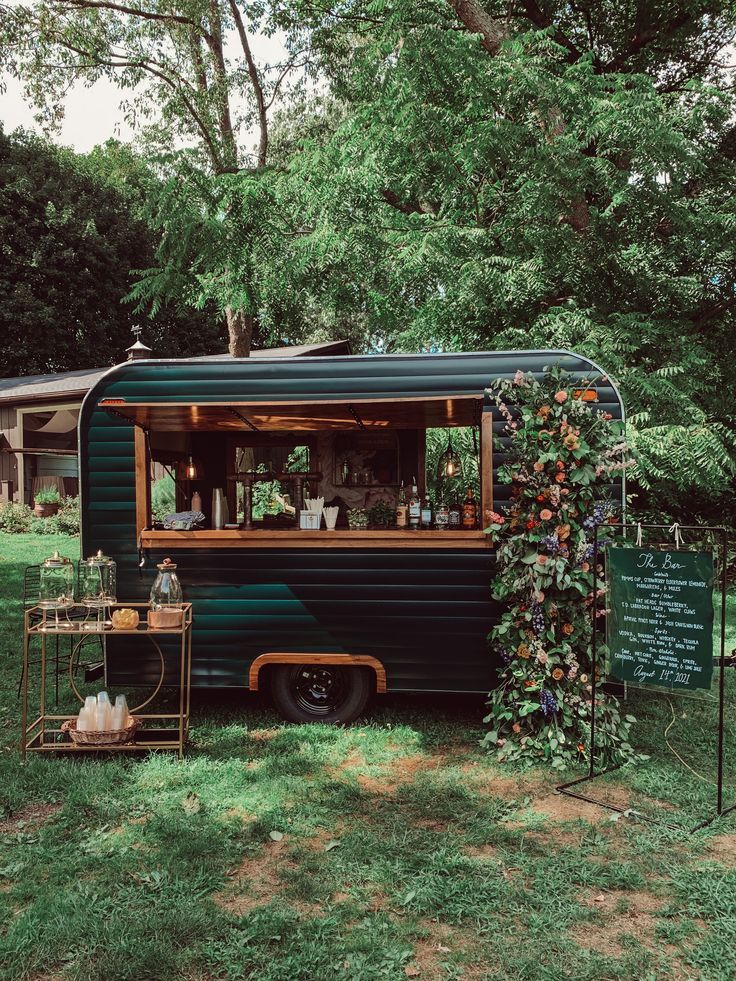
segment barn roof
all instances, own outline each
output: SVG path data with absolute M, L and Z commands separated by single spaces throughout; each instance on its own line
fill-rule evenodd
M 82 398 L 86 393 L 111 367 L 88 369 L 52 374 L 29 375 L 10 378 L 0 378 L 0 402 L 14 402 L 53 401 L 64 399 Z M 294 358 L 301 357 L 343 355 L 351 353 L 348 340 L 333 341 L 256 350 L 251 351 L 251 358 Z M 180 360 L 185 361 L 231 361 L 231 356 L 226 353 Z

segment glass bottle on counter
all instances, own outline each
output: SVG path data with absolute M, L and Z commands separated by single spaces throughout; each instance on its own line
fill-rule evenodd
M 468 487 L 466 497 L 463 503 L 462 514 L 462 528 L 465 530 L 473 530 L 477 529 L 478 511 L 477 503 L 474 497 L 472 488 Z
M 435 521 L 435 527 L 439 530 L 446 530 L 449 525 L 449 517 L 450 509 L 444 500 L 442 495 L 439 502 L 436 507 L 434 519 Z
M 398 495 L 398 500 L 396 512 L 396 524 L 397 528 L 406 528 L 408 523 L 408 508 L 403 480 L 401 484 Z
M 453 496 L 452 502 L 449 508 L 448 521 L 448 527 L 452 530 L 456 530 L 460 529 L 462 522 L 462 510 L 459 502 L 457 492 Z
M 409 527 L 412 529 L 418 529 L 420 526 L 421 510 L 421 501 L 418 492 L 416 478 L 414 478 L 409 504 Z
M 426 493 L 421 509 L 420 516 L 420 527 L 424 530 L 432 529 L 434 516 L 433 511 L 432 502 L 428 493 Z

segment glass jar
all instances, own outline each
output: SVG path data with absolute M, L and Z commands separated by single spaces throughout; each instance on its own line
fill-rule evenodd
M 99 550 L 96 555 L 88 558 L 79 564 L 79 599 L 82 604 L 91 608 L 100 608 L 116 603 L 116 562 L 104 554 Z
M 71 607 L 74 601 L 74 569 L 72 561 L 68 558 L 60 555 L 57 550 L 52 556 L 48 558 L 41 564 L 40 573 L 39 606 L 45 609 L 65 609 Z
M 181 585 L 176 574 L 177 565 L 167 558 L 163 562 L 157 565 L 158 573 L 150 594 L 150 603 L 153 611 L 168 608 L 181 609 L 183 601 L 183 595 Z

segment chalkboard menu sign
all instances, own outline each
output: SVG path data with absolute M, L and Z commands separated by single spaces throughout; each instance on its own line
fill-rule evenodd
M 640 686 L 681 690 L 710 690 L 713 670 L 713 556 L 711 552 L 671 551 L 617 547 L 609 547 L 607 551 L 607 578 L 609 586 L 607 628 L 607 640 L 610 658 L 609 675 L 616 680 L 629 681 Z

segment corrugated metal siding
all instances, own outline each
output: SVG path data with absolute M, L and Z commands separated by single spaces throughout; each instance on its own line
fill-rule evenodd
M 246 685 L 249 662 L 262 651 L 340 651 L 378 656 L 385 664 L 391 690 L 485 691 L 492 685 L 492 667 L 485 639 L 499 612 L 490 597 L 493 555 L 486 550 L 373 550 L 341 549 L 249 550 L 176 550 L 186 597 L 195 604 L 194 683 L 207 686 Z M 124 420 L 95 407 L 101 397 L 157 401 L 302 400 L 313 398 L 347 401 L 361 398 L 482 393 L 498 376 L 511 377 L 518 368 L 540 375 L 554 363 L 585 377 L 592 373 L 589 361 L 564 352 L 502 352 L 491 354 L 317 358 L 291 361 L 141 362 L 122 365 L 100 381 L 84 402 L 80 423 L 84 555 L 100 547 L 117 559 L 120 597 L 146 600 L 161 553 L 150 554 L 141 580 L 137 566 L 133 430 Z M 121 680 L 139 678 L 155 670 L 155 663 L 117 642 L 120 657 L 113 659 Z M 623 411 L 613 385 L 599 384 L 600 405 L 619 419 Z M 494 500 L 507 500 L 508 488 L 495 485 Z M 503 427 L 494 407 L 494 430 Z

